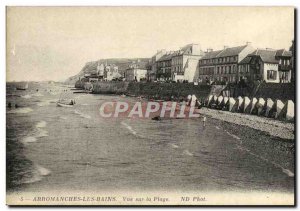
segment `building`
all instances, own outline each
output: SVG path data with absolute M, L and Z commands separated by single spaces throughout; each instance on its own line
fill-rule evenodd
M 157 60 L 156 65 L 156 77 L 158 81 L 171 81 L 172 76 L 171 72 L 172 68 L 172 59 L 174 52 L 172 51 L 166 52 L 161 58 Z
M 131 64 L 125 71 L 125 80 L 128 81 L 135 81 L 139 82 L 142 81 L 147 80 L 147 69 L 145 68 L 139 67 L 139 65 L 135 64 Z
M 269 49 L 257 49 L 246 57 L 245 59 L 240 62 L 239 67 L 239 71 L 240 77 L 246 81 L 264 81 L 268 83 L 287 83 L 291 82 L 292 68 L 291 61 L 292 57 L 292 53 L 283 49 L 279 50 Z
M 205 55 L 200 59 L 199 64 L 199 81 L 205 83 L 211 83 L 215 82 L 222 83 L 235 82 L 239 81 L 238 72 L 238 64 L 250 53 L 254 51 L 254 48 L 248 42 L 246 45 L 235 47 L 230 48 L 225 46 L 223 50 L 214 51 L 209 48 Z
M 287 51 L 284 49 L 280 49 L 282 50 L 277 50 L 275 57 L 275 58 L 278 62 L 278 66 L 279 76 L 280 83 L 289 83 L 292 81 L 293 75 L 292 77 L 293 71 L 293 60 L 292 56 L 293 56 L 291 51 Z
M 295 50 L 294 45 L 294 41 L 293 39 L 291 47 L 289 48 L 289 52 L 290 51 L 292 52 L 291 65 L 292 71 L 291 78 L 291 82 L 295 82 Z
M 157 62 L 162 56 L 166 54 L 166 50 L 164 49 L 160 50 L 158 50 L 156 54 L 153 56 L 152 56 L 150 64 L 151 65 L 151 69 L 152 70 L 148 71 L 148 80 L 150 81 L 154 81 L 156 80 L 157 66 Z
M 91 70 L 85 73 L 84 76 L 85 80 L 90 82 L 101 81 L 105 80 L 106 81 L 110 81 L 121 78 L 121 74 L 118 73 L 118 66 L 117 66 L 113 64 L 109 64 L 109 65 L 101 63 L 101 64 L 98 62 L 96 67 L 95 67 Z
M 152 58 L 152 62 L 155 62 L 155 65 L 153 65 L 153 71 L 156 71 L 156 77 L 158 81 L 173 81 L 180 82 L 187 81 L 192 82 L 198 80 L 198 64 L 199 60 L 204 54 L 199 45 L 197 44 L 189 44 L 176 51 L 171 51 L 167 52 L 164 50 L 158 51 L 158 53 Z
M 198 72 L 199 74 L 198 67 L 199 60 L 204 54 L 204 52 L 199 48 L 201 47 L 197 44 L 188 44 L 179 50 L 173 53 L 172 57 L 171 66 L 171 75 L 172 81 L 181 82 L 185 80 L 186 81 L 191 82 L 198 81 Z

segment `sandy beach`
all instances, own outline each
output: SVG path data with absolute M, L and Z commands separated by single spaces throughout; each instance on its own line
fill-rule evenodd
M 246 114 L 240 113 L 232 113 L 228 111 L 224 111 L 216 110 L 206 108 L 202 108 L 197 111 L 201 114 L 209 116 L 209 117 L 227 122 L 245 126 L 261 131 L 269 133 L 272 136 L 278 137 L 284 139 L 294 140 L 295 136 L 294 135 L 294 125 L 293 123 L 281 121 L 260 116 Z

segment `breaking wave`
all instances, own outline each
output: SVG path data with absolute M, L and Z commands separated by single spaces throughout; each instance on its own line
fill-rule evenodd
M 237 148 L 240 149 L 238 150 L 244 151 L 259 159 L 260 159 L 268 163 L 270 163 L 272 164 L 276 167 L 281 169 L 283 173 L 284 173 L 290 177 L 294 177 L 294 173 L 288 169 L 285 168 L 279 164 L 278 164 L 273 161 L 271 161 L 264 157 L 254 153 L 248 149 L 243 147 L 239 145 L 238 146 Z
M 84 114 L 76 110 L 75 109 L 74 113 L 79 115 L 80 117 L 90 119 L 91 117 L 91 116 Z
M 46 127 L 47 123 L 48 122 L 43 121 L 41 121 L 37 123 L 36 126 L 38 128 L 42 128 Z
M 35 97 L 40 97 L 45 96 L 43 94 L 39 93 L 36 93 L 34 94 L 31 95 Z
M 32 97 L 33 96 L 26 94 L 28 95 L 24 95 L 20 97 L 23 98 L 28 99 Z
M 33 111 L 31 108 L 27 107 L 22 107 L 24 108 L 19 108 L 8 111 L 7 113 L 16 114 L 23 114 L 28 113 Z
M 195 155 L 188 150 L 184 150 L 183 153 L 185 155 L 192 156 Z
M 179 146 L 175 144 L 171 143 L 173 144 L 169 144 L 173 147 L 171 148 L 179 148 Z
M 24 144 L 36 142 L 37 141 L 36 137 L 31 136 L 27 136 L 29 137 L 24 138 L 21 142 Z
M 125 125 L 125 129 L 126 127 L 133 135 L 137 135 L 137 133 L 131 126 L 126 123 L 127 122 L 122 121 L 121 123 L 124 127 Z
M 31 173 L 31 177 L 27 178 L 26 177 L 19 183 L 24 184 L 28 184 L 37 182 L 42 180 L 43 178 L 44 177 L 52 173 L 51 172 L 51 171 L 39 165 L 36 165 L 32 171 Z

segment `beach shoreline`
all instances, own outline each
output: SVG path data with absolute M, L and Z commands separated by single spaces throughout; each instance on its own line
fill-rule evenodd
M 227 111 L 216 110 L 207 108 L 202 108 L 196 110 L 199 114 L 208 116 L 208 117 L 226 122 L 249 127 L 253 129 L 268 133 L 272 136 L 284 139 L 293 141 L 295 139 L 294 130 L 294 124 L 290 122 L 286 122 L 278 120 L 272 119 L 266 117 L 253 115 L 242 113 L 234 113 Z

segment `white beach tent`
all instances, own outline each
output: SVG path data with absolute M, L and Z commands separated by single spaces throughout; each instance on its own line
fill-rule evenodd
M 248 97 L 244 97 L 243 102 L 243 112 L 245 113 L 251 109 L 251 102 L 249 98 Z
M 191 98 L 191 104 L 190 105 L 191 107 L 195 107 L 197 101 L 197 97 L 193 94 Z
M 270 98 L 268 98 L 266 104 L 266 109 L 265 116 L 268 117 L 271 110 L 271 108 L 272 110 L 275 104 L 274 101 Z
M 284 103 L 280 100 L 276 100 L 275 102 L 276 106 L 275 104 L 276 110 L 275 119 L 276 117 L 276 119 L 281 117 L 282 116 L 283 116 L 284 111 L 283 113 Z
M 213 96 L 214 95 L 210 95 L 208 96 L 208 100 L 207 104 L 209 105 L 211 102 L 212 104 Z
M 243 99 L 240 95 L 237 99 L 238 103 L 237 106 L 237 110 L 240 111 L 242 107 Z
M 217 99 L 218 99 L 217 95 L 214 95 L 213 97 L 214 103 L 217 103 Z
M 257 98 L 253 97 L 255 98 L 252 98 L 251 103 L 250 107 L 251 106 L 249 113 L 251 114 L 254 110 L 255 110 L 257 102 L 258 102 Z
M 294 102 L 292 100 L 288 100 L 285 105 L 285 109 L 284 109 L 286 112 L 286 120 L 290 121 L 294 119 Z
M 262 112 L 265 106 L 266 101 L 262 98 L 259 98 L 257 104 L 256 105 L 258 112 L 257 114 L 260 115 Z
M 224 97 L 223 100 L 224 105 L 227 105 L 229 98 L 228 97 Z
M 230 97 L 229 100 L 229 111 L 234 112 L 236 111 L 236 107 L 237 103 L 236 105 L 237 102 L 234 98 Z
M 223 103 L 223 96 L 219 95 L 221 96 L 219 96 L 217 102 L 218 100 L 217 104 L 220 105 Z

